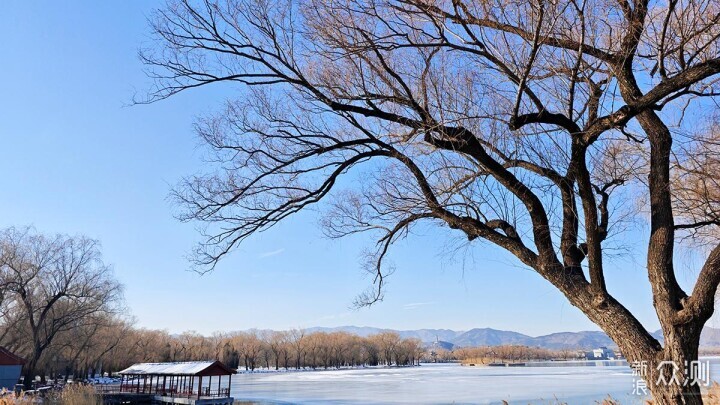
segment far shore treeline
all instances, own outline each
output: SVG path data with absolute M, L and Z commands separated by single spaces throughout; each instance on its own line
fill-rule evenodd
M 368 365 L 413 365 L 419 363 L 423 350 L 420 339 L 404 339 L 392 332 L 362 337 L 343 332 L 323 333 L 307 333 L 303 330 L 218 333 L 206 337 L 192 331 L 173 336 L 167 331 L 136 328 L 123 305 L 122 287 L 115 278 L 111 268 L 102 262 L 99 242 L 82 236 L 43 235 L 30 228 L 8 228 L 0 231 L 0 344 L 27 360 L 24 370 L 25 381 L 29 384 L 36 376 L 49 377 L 73 375 L 77 377 L 120 370 L 136 362 L 167 362 L 218 359 L 231 367 L 252 370 L 262 367 L 275 369 L 348 367 Z
M 252 371 L 258 369 L 320 369 L 368 366 L 412 366 L 424 361 L 458 361 L 480 365 L 500 361 L 504 362 L 574 358 L 572 350 L 554 351 L 524 346 L 503 346 L 479 348 L 456 348 L 451 351 L 436 345 L 427 347 L 418 338 L 402 338 L 397 332 L 387 331 L 368 336 L 361 336 L 341 331 L 312 333 L 301 329 L 282 331 L 255 330 L 213 334 L 207 337 L 191 331 L 173 335 L 167 331 L 137 328 L 124 307 L 122 288 L 110 268 L 102 262 L 99 242 L 82 236 L 43 235 L 30 228 L 8 228 L 0 232 L 0 344 L 28 361 L 23 372 L 28 385 L 36 376 L 56 378 L 60 376 L 82 378 L 89 375 L 117 372 L 136 362 L 170 362 L 218 359 L 233 368 Z

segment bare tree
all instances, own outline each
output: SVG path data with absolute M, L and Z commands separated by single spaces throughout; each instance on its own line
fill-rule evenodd
M 306 350 L 306 346 L 305 342 L 307 339 L 306 335 L 305 330 L 301 329 L 291 329 L 288 333 L 290 347 L 292 348 L 295 360 L 295 365 L 296 369 L 300 369 L 305 360 Z
M 714 299 L 720 277 L 720 248 L 715 237 L 692 292 L 683 291 L 676 279 L 673 258 L 680 238 L 700 230 L 711 236 L 717 224 L 716 171 L 707 171 L 702 160 L 693 165 L 674 139 L 698 132 L 697 120 L 689 119 L 698 108 L 714 109 L 720 60 L 720 5 L 716 1 L 578 0 L 563 1 L 363 0 L 177 0 L 155 14 L 151 24 L 159 45 L 141 54 L 157 84 L 147 101 L 159 100 L 191 88 L 223 83 L 238 85 L 243 94 L 218 115 L 201 120 L 196 127 L 219 170 L 186 179 L 174 193 L 186 209 L 181 219 L 205 222 L 207 239 L 196 249 L 196 265 L 207 271 L 244 239 L 318 203 L 328 214 L 323 224 L 333 238 L 360 232 L 376 232 L 379 243 L 368 259 L 377 287 L 361 297 L 360 304 L 380 300 L 386 270 L 381 264 L 391 245 L 419 221 L 445 225 L 471 240 L 482 239 L 507 250 L 557 288 L 573 304 L 610 335 L 630 361 L 648 361 L 648 381 L 657 404 L 702 402 L 696 384 L 657 385 L 660 376 L 669 382 L 672 370 L 657 367 L 669 360 L 681 364 L 697 359 L 700 331 L 714 310 Z M 647 272 L 664 338 L 662 346 L 606 288 L 604 264 L 613 241 L 621 245 L 619 219 L 649 218 Z M 684 150 L 707 149 L 706 157 L 717 156 L 717 144 L 695 136 Z M 635 195 L 649 196 L 643 213 L 622 209 L 623 201 Z M 689 176 L 694 180 L 685 190 L 672 182 Z
M 0 276 L 3 280 L 5 297 L 12 309 L 11 315 L 4 327 L 15 329 L 25 336 L 26 346 L 23 351 L 28 355 L 24 373 L 26 387 L 34 379 L 36 368 L 43 354 L 59 334 L 94 323 L 99 315 L 112 313 L 117 310 L 121 297 L 121 286 L 113 277 L 111 269 L 101 261 L 98 241 L 82 237 L 72 237 L 61 235 L 50 237 L 38 234 L 31 230 L 11 228 L 0 232 Z
M 385 365 L 389 366 L 393 364 L 393 359 L 397 364 L 397 356 L 396 352 L 401 340 L 400 336 L 395 332 L 383 332 L 370 336 L 370 340 L 375 343 L 380 354 L 381 360 Z
M 282 332 L 272 331 L 264 334 L 264 339 L 267 343 L 272 353 L 275 360 L 275 370 L 279 370 L 280 359 L 284 359 L 285 368 L 287 369 L 288 365 L 289 341 L 287 332 Z
M 91 374 L 97 374 L 109 366 L 112 371 L 112 362 L 108 355 L 121 345 L 122 341 L 129 338 L 132 329 L 132 325 L 117 317 L 112 317 L 104 313 L 93 315 L 82 322 L 79 326 L 58 334 L 46 351 L 38 368 L 45 371 L 45 375 L 52 375 L 61 372 L 66 376 L 71 375 L 82 377 Z
M 233 345 L 242 360 L 246 370 L 254 371 L 260 359 L 263 350 L 264 342 L 259 339 L 257 332 L 253 331 L 238 333 L 232 338 Z

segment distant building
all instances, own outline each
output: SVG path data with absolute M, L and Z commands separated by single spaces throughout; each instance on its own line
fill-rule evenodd
M 613 350 L 607 348 L 603 346 L 592 350 L 593 351 L 582 352 L 584 358 L 588 360 L 613 360 L 617 358 Z
M 436 336 L 436 341 L 432 342 L 433 343 L 429 346 L 431 350 L 443 350 L 452 351 L 454 347 L 454 344 L 446 341 L 440 341 L 438 336 L 437 338 Z
M 0 390 L 2 389 L 13 390 L 16 384 L 18 383 L 25 360 L 14 354 L 2 347 L 0 347 Z
M 454 346 L 452 343 L 444 341 L 440 341 L 436 335 L 436 340 L 426 347 L 429 349 L 431 358 L 433 362 L 437 363 L 439 361 L 447 361 L 447 356 L 443 353 L 451 352 Z

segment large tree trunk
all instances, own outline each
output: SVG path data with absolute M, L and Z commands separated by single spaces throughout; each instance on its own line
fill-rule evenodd
M 657 355 L 649 370 L 648 385 L 651 389 L 655 403 L 659 405 L 672 404 L 702 404 L 699 381 L 691 381 L 691 364 L 698 360 L 698 350 L 701 327 L 693 327 L 691 324 L 673 327 L 669 327 L 665 333 L 665 346 L 662 352 Z M 663 361 L 672 363 L 661 366 Z
M 669 385 L 655 385 L 649 384 L 650 390 L 652 395 L 653 403 L 656 405 L 674 405 L 678 404 L 695 405 L 703 405 L 700 389 L 697 385 L 685 385 L 687 386 L 673 384 Z
M 41 346 L 35 342 L 32 354 L 30 358 L 25 365 L 24 380 L 24 385 L 26 390 L 33 389 L 33 383 L 36 371 L 37 371 L 37 365 L 40 359 L 42 352 Z M 37 342 L 37 338 L 33 340 Z
M 693 361 L 697 361 L 700 333 L 704 322 L 698 319 L 685 323 L 673 324 L 673 317 L 659 310 L 658 315 L 663 327 L 664 345 L 660 344 L 625 307 L 611 296 L 596 293 L 590 285 L 581 286 L 579 280 L 574 280 L 569 274 L 563 277 L 551 280 L 564 291 L 571 303 L 580 309 L 594 322 L 601 327 L 618 346 L 631 365 L 643 365 L 645 383 L 657 405 L 684 404 L 693 405 L 702 403 L 699 384 L 684 383 L 689 376 L 687 370 Z M 660 365 L 663 374 L 657 370 Z M 673 379 L 672 370 L 676 371 Z M 674 362 L 670 364 L 662 362 Z
M 36 359 L 30 359 L 25 365 L 25 370 L 23 375 L 24 377 L 23 383 L 26 390 L 30 390 L 34 389 L 33 384 L 35 376 L 37 361 Z
M 702 329 L 688 325 L 682 325 L 668 328 L 665 334 L 665 346 L 660 350 L 649 350 L 642 348 L 638 341 L 624 336 L 617 336 L 617 330 L 607 331 L 615 341 L 631 365 L 639 374 L 636 378 L 643 379 L 655 405 L 674 405 L 678 404 L 695 405 L 702 404 L 700 385 L 704 383 L 700 380 L 692 382 L 690 372 L 691 363 L 698 360 L 699 331 Z

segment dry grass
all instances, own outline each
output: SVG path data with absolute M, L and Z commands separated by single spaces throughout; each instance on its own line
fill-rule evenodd
M 466 366 L 472 364 L 476 366 L 482 366 L 488 363 L 492 362 L 492 360 L 485 358 L 466 358 L 468 359 L 463 359 L 460 364 Z
M 720 405 L 720 385 L 716 382 L 712 382 L 711 386 L 704 392 L 702 396 L 704 405 Z M 650 400 L 646 400 L 646 405 L 654 405 L 654 401 Z
M 703 397 L 704 404 L 709 405 L 720 405 L 720 386 L 717 382 L 713 382 Z
M 101 397 L 97 395 L 94 388 L 90 386 L 76 385 L 71 385 L 61 391 L 53 392 L 43 398 L 42 403 L 56 405 L 102 405 L 103 402 Z M 37 403 L 38 398 L 21 393 L 17 396 L 4 390 L 2 398 L 0 396 L 0 405 L 28 405 Z
M 495 357 L 496 358 L 486 357 L 473 357 L 471 358 L 466 358 L 461 360 L 461 365 L 466 366 L 472 365 L 477 366 L 485 366 L 489 364 L 496 363 L 501 363 L 505 364 L 507 363 L 511 364 L 516 363 L 523 363 L 531 360 L 506 359 Z
M 70 385 L 62 390 L 53 394 L 48 397 L 48 403 L 56 405 L 102 405 L 103 402 L 101 396 L 97 395 L 94 387 L 83 385 Z
M 95 389 L 91 386 L 75 385 L 71 385 L 60 391 L 54 392 L 43 399 L 43 404 L 60 405 L 102 405 L 103 402 L 100 396 L 96 395 Z M 0 392 L 0 405 L 28 405 L 37 404 L 37 397 L 30 396 L 23 393 L 17 396 L 4 390 Z M 257 402 L 247 401 L 235 401 L 233 405 L 255 405 Z
M 601 401 L 596 401 L 593 405 L 620 405 L 620 403 L 613 399 L 613 398 L 609 396 Z M 556 398 L 554 401 L 546 402 L 541 403 L 547 405 L 568 405 L 568 403 L 560 401 Z M 508 401 L 502 400 L 502 405 L 511 405 Z M 535 404 L 528 404 L 531 405 L 542 405 L 535 402 Z
M 33 398 L 22 393 L 18 396 L 11 392 L 5 389 L 0 392 L 0 405 L 28 405 L 33 403 Z
M 102 401 L 101 397 L 97 396 L 93 387 L 89 386 L 75 385 L 66 388 L 45 398 L 45 403 L 56 405 L 102 405 Z M 0 405 L 29 405 L 34 403 L 33 397 L 27 396 L 22 393 L 17 397 L 3 390 L 0 394 Z M 714 382 L 703 396 L 704 405 L 720 405 L 720 384 Z M 610 396 L 600 401 L 596 402 L 597 405 L 622 405 Z M 249 401 L 235 401 L 233 405 L 252 405 L 256 403 Z M 567 405 L 566 403 L 556 400 L 552 405 Z M 645 405 L 653 405 L 654 401 L 648 400 Z M 509 403 L 503 400 L 503 405 L 509 405 Z
M 33 403 L 33 398 L 22 395 L 16 397 L 14 394 L 8 394 L 0 397 L 0 405 L 29 405 Z

